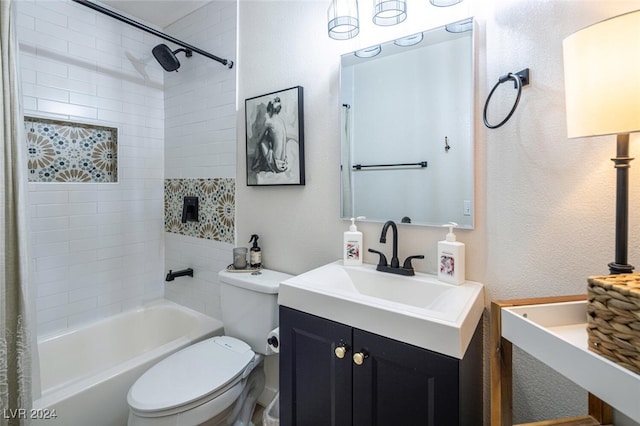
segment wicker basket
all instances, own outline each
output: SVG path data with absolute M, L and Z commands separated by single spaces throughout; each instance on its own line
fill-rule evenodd
M 588 318 L 588 335 L 589 349 L 620 365 L 640 375 L 640 274 L 620 274 L 619 275 L 597 276 L 588 278 L 588 302 L 587 306 Z

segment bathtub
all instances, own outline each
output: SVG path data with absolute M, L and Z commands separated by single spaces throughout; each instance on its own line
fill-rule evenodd
M 132 311 L 125 312 L 68 332 L 38 341 L 42 396 L 34 402 L 31 416 L 35 424 L 74 426 L 99 425 L 126 425 L 128 415 L 127 392 L 136 379 L 150 367 L 173 352 L 211 336 L 223 334 L 223 327 L 220 321 L 169 301 L 159 300 Z

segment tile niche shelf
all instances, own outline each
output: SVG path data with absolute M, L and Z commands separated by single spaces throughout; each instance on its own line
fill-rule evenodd
M 517 346 L 589 392 L 589 414 L 584 416 L 531 423 L 526 426 L 539 425 L 608 425 L 612 423 L 612 406 L 636 421 L 640 421 L 640 406 L 637 399 L 640 394 L 640 376 L 610 361 L 588 349 L 586 325 L 586 295 L 498 301 L 491 303 L 491 426 L 512 425 L 512 344 Z

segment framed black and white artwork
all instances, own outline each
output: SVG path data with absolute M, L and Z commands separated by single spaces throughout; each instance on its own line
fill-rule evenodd
M 303 87 L 296 86 L 291 88 L 251 98 L 245 100 L 247 186 L 305 185 L 304 152 L 303 123 Z

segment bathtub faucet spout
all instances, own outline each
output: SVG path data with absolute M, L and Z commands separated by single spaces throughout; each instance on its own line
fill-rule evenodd
M 171 269 L 169 272 L 166 276 L 165 280 L 168 281 L 173 281 L 176 277 L 187 276 L 193 277 L 193 270 L 192 268 L 188 268 L 186 269 L 174 272 Z

